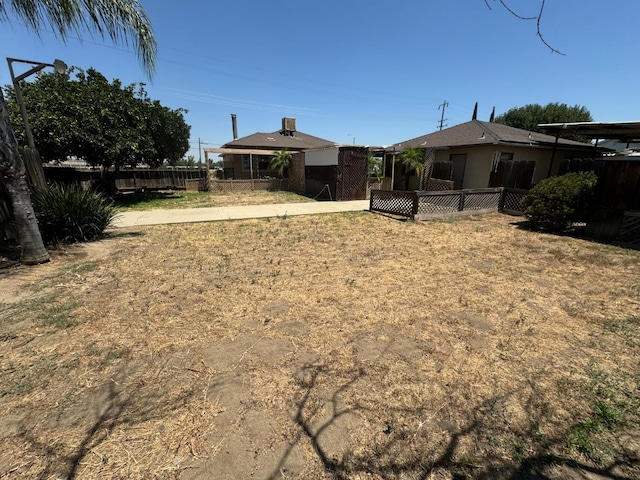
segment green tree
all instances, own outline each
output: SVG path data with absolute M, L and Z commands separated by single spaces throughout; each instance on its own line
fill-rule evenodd
M 119 44 L 132 42 L 142 64 L 149 77 L 154 72 L 157 47 L 149 19 L 138 0 L 13 0 L 10 2 L 0 1 L 0 22 L 6 22 L 18 19 L 37 35 L 50 27 L 63 41 L 69 32 L 77 34 L 83 29 L 90 30 Z M 17 140 L 9 119 L 9 113 L 0 88 L 0 173 L 10 197 L 21 249 L 21 261 L 27 264 L 36 264 L 48 261 L 49 257 L 40 233 L 25 178 L 25 167 L 19 153 Z
M 419 177 L 421 176 L 424 168 L 424 163 L 425 153 L 424 149 L 418 148 L 407 148 L 399 155 L 400 164 L 403 166 L 405 174 L 405 190 L 409 190 L 410 177 L 414 174 Z
M 170 164 L 174 163 L 182 159 L 185 154 L 189 149 L 190 127 L 185 121 L 183 114 L 187 113 L 187 110 L 179 108 L 174 110 L 161 105 L 158 100 L 150 101 L 146 100 L 147 124 L 148 133 L 151 139 L 153 148 L 147 152 L 142 159 L 143 162 L 150 165 L 160 165 L 165 161 Z
M 586 107 L 578 105 L 572 106 L 562 103 L 550 103 L 544 106 L 537 104 L 529 104 L 522 107 L 513 108 L 502 114 L 495 117 L 495 122 L 522 129 L 535 132 L 543 132 L 537 124 L 553 123 L 588 122 L 593 121 L 592 115 Z M 567 135 L 562 137 L 582 141 L 588 141 L 584 137 L 573 135 Z
M 382 162 L 383 162 L 382 158 L 369 154 L 367 158 L 368 168 L 368 176 L 376 178 L 379 181 L 382 176 Z
M 278 178 L 284 178 L 288 173 L 288 171 L 291 165 L 292 154 L 285 148 L 274 154 L 270 161 L 269 167 L 274 170 Z
M 142 82 L 125 86 L 117 79 L 110 82 L 101 74 L 93 69 L 86 70 L 72 68 L 69 74 L 40 74 L 35 81 L 24 85 L 23 96 L 30 106 L 32 130 L 42 158 L 49 161 L 62 161 L 69 157 L 85 159 L 90 165 L 102 167 L 105 172 L 113 166 L 117 170 L 124 166 L 144 163 L 155 168 L 165 162 L 171 163 L 180 160 L 189 149 L 190 128 L 185 122 L 182 109 L 172 110 L 149 98 Z M 12 90 L 8 89 L 12 123 L 16 125 L 16 134 L 19 138 L 24 135 L 19 109 Z M 75 79 L 70 78 L 75 71 Z

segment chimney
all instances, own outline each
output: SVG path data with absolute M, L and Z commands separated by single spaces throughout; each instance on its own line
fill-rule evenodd
M 237 119 L 236 114 L 231 114 L 232 126 L 233 134 L 233 138 L 234 140 L 238 138 L 237 127 Z
M 296 130 L 296 118 L 284 117 L 282 120 L 282 132 L 284 135 L 288 135 L 293 136 Z

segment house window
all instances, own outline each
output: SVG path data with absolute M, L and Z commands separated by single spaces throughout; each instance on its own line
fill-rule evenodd
M 270 163 L 271 157 L 267 155 L 268 156 L 259 155 L 253 155 L 253 168 L 259 171 L 264 171 L 269 170 Z M 243 172 L 249 172 L 251 168 L 251 155 L 245 154 L 242 157 L 242 168 Z
M 512 161 L 513 159 L 513 153 L 501 152 L 500 155 L 500 160 L 503 161 Z
M 269 156 L 259 156 L 258 159 L 258 169 L 262 171 L 267 171 L 270 167 L 270 163 L 271 157 Z
M 251 169 L 250 162 L 251 158 L 249 154 L 245 154 L 243 155 L 242 156 L 242 171 L 245 172 L 249 172 Z

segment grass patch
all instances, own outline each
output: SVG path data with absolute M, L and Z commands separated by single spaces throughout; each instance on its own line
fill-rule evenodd
M 171 192 L 147 192 L 123 193 L 116 196 L 115 205 L 122 211 L 137 210 L 160 209 L 196 208 L 207 207 L 224 207 L 229 206 L 308 202 L 312 200 L 307 197 L 296 194 L 292 192 L 282 191 L 270 192 L 266 191 L 232 192 L 194 192 L 175 191 Z
M 69 328 L 77 324 L 73 314 L 74 310 L 78 307 L 78 303 L 64 303 L 63 304 L 53 303 L 47 305 L 42 308 L 41 311 L 37 317 L 42 325 L 54 327 L 60 329 Z
M 68 458 L 77 458 L 76 477 L 177 478 L 186 467 L 193 478 L 227 470 L 231 457 L 237 478 L 249 478 L 257 472 L 299 478 L 527 478 L 529 472 L 551 479 L 564 477 L 555 467 L 605 471 L 614 465 L 620 478 L 634 478 L 640 466 L 632 461 L 629 438 L 640 429 L 637 393 L 640 388 L 640 345 L 637 326 L 639 253 L 615 248 L 597 249 L 585 240 L 540 234 L 517 228 L 509 217 L 491 214 L 474 221 L 402 222 L 360 212 L 354 213 L 148 227 L 143 236 L 110 238 L 115 253 L 103 259 L 50 267 L 55 274 L 1 286 L 10 289 L 32 284 L 34 298 L 1 307 L 3 320 L 2 395 L 0 406 L 6 418 L 20 418 L 20 428 L 0 438 L 0 469 L 24 478 L 70 477 Z M 55 328 L 41 323 L 53 317 Z
M 40 296 L 29 298 L 15 303 L 0 305 L 0 310 L 5 320 L 2 325 L 11 328 L 11 324 L 18 324 L 25 321 L 34 321 L 39 325 L 51 327 L 58 329 L 65 329 L 76 325 L 76 320 L 73 312 L 81 305 L 79 301 L 71 301 L 59 298 L 56 293 L 52 292 Z M 2 339 L 6 341 L 18 338 L 19 334 L 14 330 L 9 330 L 3 334 Z

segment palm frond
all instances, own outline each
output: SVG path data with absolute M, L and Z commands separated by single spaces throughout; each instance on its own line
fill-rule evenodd
M 152 76 L 155 71 L 155 61 L 157 53 L 157 45 L 148 16 L 138 0 L 10 0 L 0 0 L 0 21 L 9 21 L 11 13 L 24 23 L 27 28 L 38 35 L 46 28 L 50 26 L 56 35 L 64 41 L 70 32 L 80 35 L 85 31 L 98 33 L 102 38 L 109 37 L 114 43 L 127 46 L 132 43 L 148 77 Z

